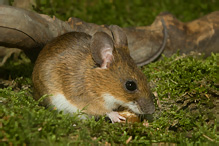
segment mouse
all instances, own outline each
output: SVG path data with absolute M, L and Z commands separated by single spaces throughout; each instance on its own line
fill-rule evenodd
M 108 117 L 113 123 L 127 120 L 116 111 L 119 107 L 123 107 L 138 115 L 153 114 L 155 110 L 152 94 L 146 77 L 131 57 L 129 52 L 127 38 L 125 33 L 118 25 L 110 25 L 107 32 L 105 31 L 98 31 L 92 35 L 92 36 L 82 32 L 69 32 L 57 37 L 47 44 L 44 47 L 39 54 L 35 63 L 32 76 L 34 91 L 34 98 L 38 100 L 45 95 L 50 95 L 44 99 L 42 104 L 46 106 L 53 106 L 58 110 L 67 113 L 73 114 L 81 110 L 88 115 L 97 117 L 104 115 Z

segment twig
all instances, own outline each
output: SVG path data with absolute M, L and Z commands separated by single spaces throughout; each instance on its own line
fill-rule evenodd
M 204 134 L 203 133 L 203 137 L 204 137 L 212 142 L 214 141 L 214 140 Z
M 132 136 L 131 136 L 126 140 L 126 144 L 127 144 L 132 140 Z

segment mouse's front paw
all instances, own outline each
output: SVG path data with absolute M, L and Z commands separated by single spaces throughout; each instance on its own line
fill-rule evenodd
M 109 117 L 112 122 L 112 123 L 125 121 L 127 119 L 119 115 L 119 113 L 117 112 L 111 111 L 113 112 L 107 113 L 108 118 Z

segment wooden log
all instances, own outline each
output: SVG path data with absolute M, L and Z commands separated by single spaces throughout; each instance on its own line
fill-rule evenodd
M 181 53 L 188 53 L 191 51 L 197 51 L 208 55 L 212 52 L 219 53 L 219 10 L 196 20 L 186 23 L 181 22 L 172 15 L 168 13 L 163 13 L 157 16 L 154 22 L 149 26 L 127 28 L 123 28 L 127 36 L 131 56 L 138 65 L 143 65 L 152 61 L 159 55 L 160 46 L 164 43 L 164 30 L 161 21 L 163 19 L 166 25 L 168 34 L 167 43 L 163 52 L 167 57 L 180 50 Z M 52 18 L 46 15 L 37 13 L 14 7 L 4 5 L 0 5 L 0 46 L 10 47 L 22 49 L 33 62 L 38 55 L 38 54 L 48 41 L 50 41 L 54 38 L 68 32 L 75 31 L 87 33 L 91 35 L 98 31 L 106 31 L 106 25 L 97 25 L 92 23 L 88 23 L 76 18 L 71 17 L 67 22 L 60 20 L 55 17 Z

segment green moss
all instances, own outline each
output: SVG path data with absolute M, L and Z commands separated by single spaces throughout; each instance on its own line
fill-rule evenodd
M 148 75 L 149 81 L 155 86 L 152 90 L 156 93 L 157 97 L 156 98 L 159 102 L 157 110 L 155 114 L 156 119 L 153 123 L 158 125 L 160 124 L 164 130 L 178 132 L 173 134 L 176 135 L 178 134 L 183 135 L 193 141 L 197 141 L 203 142 L 207 135 L 216 140 L 215 127 L 216 121 L 216 99 L 218 95 L 218 60 L 219 54 L 212 54 L 212 56 L 204 60 L 201 56 L 196 56 L 184 55 L 180 56 L 176 54 L 169 58 L 163 57 L 165 58 L 161 61 L 156 62 L 144 67 L 143 71 Z

